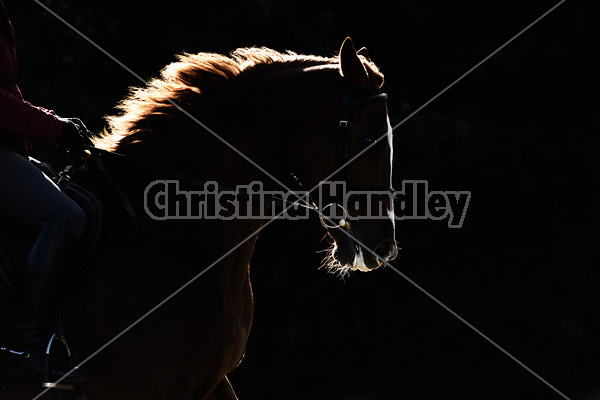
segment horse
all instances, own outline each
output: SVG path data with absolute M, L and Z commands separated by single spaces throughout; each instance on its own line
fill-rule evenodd
M 337 56 L 329 57 L 284 53 L 263 47 L 239 48 L 228 56 L 212 53 L 182 54 L 144 87 L 132 88 L 129 95 L 118 105 L 120 113 L 107 117 L 108 126 L 94 138 L 94 144 L 112 180 L 121 189 L 137 216 L 137 234 L 123 241 L 101 239 L 80 278 L 63 297 L 61 306 L 67 340 L 83 362 L 82 369 L 88 377 L 85 387 L 89 399 L 167 399 L 226 400 L 237 398 L 227 376 L 242 362 L 253 319 L 253 297 L 248 268 L 264 218 L 154 218 L 148 211 L 148 191 L 156 181 L 177 182 L 176 199 L 184 199 L 183 191 L 199 191 L 194 178 L 228 187 L 261 182 L 263 191 L 275 191 L 288 176 L 302 188 L 314 188 L 329 178 L 342 179 L 350 190 L 391 189 L 392 135 L 383 88 L 383 76 L 364 48 L 357 52 L 350 38 L 345 39 Z M 332 272 L 344 274 L 352 270 L 371 271 L 397 256 L 393 217 L 381 219 L 357 218 L 324 224 L 332 245 L 325 262 Z M 41 393 L 40 383 L 0 379 L 1 398 L 33 398 Z M 129 225 L 123 214 L 115 213 L 112 218 L 108 206 L 105 227 L 117 236 Z M 5 304 L 0 312 L 3 319 L 10 322 L 13 311 Z M 381 199 L 389 215 L 393 216 L 392 197 Z M 0 341 L 10 336 L 10 324 L 1 325 Z M 340 209 L 339 196 L 328 198 L 330 208 Z M 156 192 L 151 199 L 164 201 L 165 192 Z M 309 193 L 313 203 L 321 195 Z M 187 208 L 177 203 L 175 207 L 184 212 Z

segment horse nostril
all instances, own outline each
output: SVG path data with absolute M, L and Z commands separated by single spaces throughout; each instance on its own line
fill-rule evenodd
M 391 240 L 386 240 L 379 245 L 375 250 L 375 253 L 384 261 L 391 261 L 397 257 L 398 251 L 395 241 Z

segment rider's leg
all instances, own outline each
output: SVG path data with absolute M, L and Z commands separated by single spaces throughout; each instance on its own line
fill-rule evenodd
M 31 356 L 26 359 L 15 358 L 16 363 L 29 375 L 35 378 L 42 379 L 44 370 L 44 356 L 49 338 L 51 334 L 48 328 L 48 322 L 52 320 L 55 310 L 57 290 L 60 282 L 60 277 L 77 240 L 69 224 L 61 217 L 47 219 L 43 224 L 39 235 L 26 261 L 26 267 L 25 274 L 18 312 L 18 328 L 25 350 Z M 49 378 L 53 381 L 67 374 L 70 369 L 69 365 L 53 362 Z M 85 379 L 80 371 L 76 371 L 64 380 L 73 382 Z
M 29 375 L 40 378 L 43 373 L 43 354 L 50 335 L 46 325 L 53 314 L 60 277 L 69 256 L 82 234 L 86 223 L 85 213 L 49 179 L 27 160 L 13 152 L 0 149 L 0 217 L 10 219 L 40 229 L 39 234 L 26 261 L 24 277 L 18 313 L 19 330 L 26 352 L 30 354 L 29 358 L 16 358 L 12 360 Z M 65 365 L 53 365 L 52 378 L 61 377 L 70 369 Z M 78 372 L 64 380 L 73 381 L 80 380 L 84 377 Z
M 0 217 L 24 224 L 28 226 L 39 228 L 46 219 L 58 216 L 66 219 L 78 239 L 82 236 L 86 223 L 86 216 L 83 210 L 71 199 L 58 188 L 53 182 L 28 160 L 13 151 L 0 149 Z

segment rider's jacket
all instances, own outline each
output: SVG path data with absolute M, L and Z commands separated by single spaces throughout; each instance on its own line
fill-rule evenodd
M 14 30 L 0 2 L 0 149 L 11 149 L 23 155 L 28 155 L 28 141 L 33 140 L 45 143 L 54 143 L 59 136 L 62 128 L 62 123 L 53 111 L 32 105 L 24 99 L 16 83 L 17 73 L 17 65 Z

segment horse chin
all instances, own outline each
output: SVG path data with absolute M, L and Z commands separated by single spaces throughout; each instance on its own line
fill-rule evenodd
M 378 268 L 383 263 L 376 259 L 370 253 L 365 254 L 362 248 L 356 245 L 344 235 L 344 237 L 334 238 L 332 246 L 329 248 L 326 256 L 322 263 L 322 267 L 326 268 L 328 272 L 339 275 L 342 278 L 349 275 L 351 271 L 357 271 L 368 272 Z

